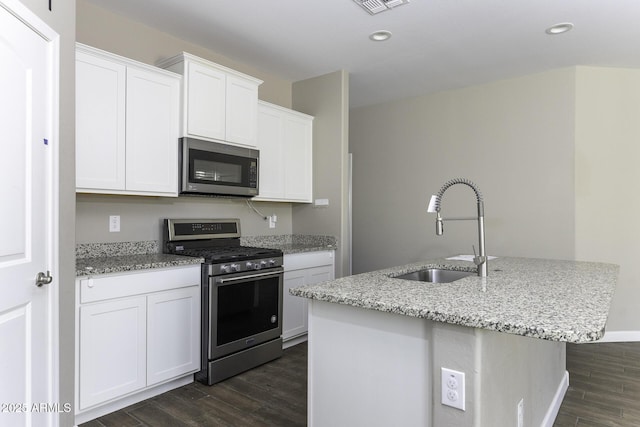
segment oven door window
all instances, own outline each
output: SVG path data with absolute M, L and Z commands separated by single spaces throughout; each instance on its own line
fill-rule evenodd
M 254 159 L 220 153 L 210 152 L 194 149 L 190 149 L 189 162 L 189 179 L 191 183 L 212 184 L 220 184 L 228 186 L 250 187 L 255 185 L 252 175 L 256 168 L 256 160 Z
M 275 276 L 270 278 L 249 280 L 244 282 L 221 285 L 217 285 L 217 345 L 219 346 L 262 333 L 279 327 L 279 288 L 280 276 Z

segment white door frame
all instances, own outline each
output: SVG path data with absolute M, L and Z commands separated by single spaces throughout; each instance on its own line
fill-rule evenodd
M 49 49 L 51 69 L 49 86 L 50 92 L 47 100 L 50 104 L 51 120 L 48 124 L 49 146 L 50 147 L 46 170 L 48 185 L 46 207 L 47 235 L 45 240 L 48 246 L 46 264 L 54 279 L 51 284 L 46 285 L 51 287 L 48 301 L 50 317 L 48 327 L 47 335 L 49 339 L 47 346 L 48 371 L 52 376 L 48 393 L 51 401 L 42 403 L 60 403 L 61 408 L 64 402 L 59 402 L 59 293 L 60 286 L 59 257 L 58 249 L 59 245 L 59 137 L 60 63 L 60 37 L 39 17 L 18 0 L 0 0 L 0 6 L 16 17 L 32 30 L 49 43 Z M 49 421 L 51 426 L 57 427 L 59 423 L 59 414 L 52 411 Z

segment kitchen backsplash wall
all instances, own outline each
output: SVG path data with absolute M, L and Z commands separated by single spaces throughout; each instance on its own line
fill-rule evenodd
M 276 228 L 270 229 L 268 221 L 264 220 L 248 206 L 245 199 L 231 199 L 196 197 L 167 198 L 78 194 L 76 200 L 76 243 L 95 243 L 161 240 L 162 222 L 164 218 L 239 218 L 241 222 L 241 232 L 243 236 L 292 234 L 291 205 L 287 203 L 252 202 L 253 206 L 265 216 L 277 215 Z M 120 215 L 120 232 L 109 232 L 109 219 L 111 215 Z

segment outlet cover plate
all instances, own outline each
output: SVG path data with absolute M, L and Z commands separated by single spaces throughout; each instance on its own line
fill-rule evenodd
M 441 397 L 441 403 L 444 405 L 453 407 L 465 411 L 465 373 L 441 367 L 441 388 L 442 392 Z
M 120 232 L 120 216 L 118 215 L 112 215 L 110 216 L 109 217 L 109 231 L 112 232 Z

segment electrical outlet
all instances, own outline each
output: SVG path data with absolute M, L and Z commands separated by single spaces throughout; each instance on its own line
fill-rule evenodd
M 274 214 L 270 216 L 268 216 L 269 226 L 269 228 L 276 228 L 277 218 L 278 217 Z
M 441 368 L 441 404 L 449 406 L 465 411 L 465 373 L 445 368 Z
M 517 426 L 520 427 L 524 427 L 524 414 L 523 403 L 523 399 L 522 399 L 518 402 L 517 409 Z
M 120 216 L 118 215 L 112 215 L 110 216 L 109 217 L 109 231 L 112 232 L 120 232 Z

